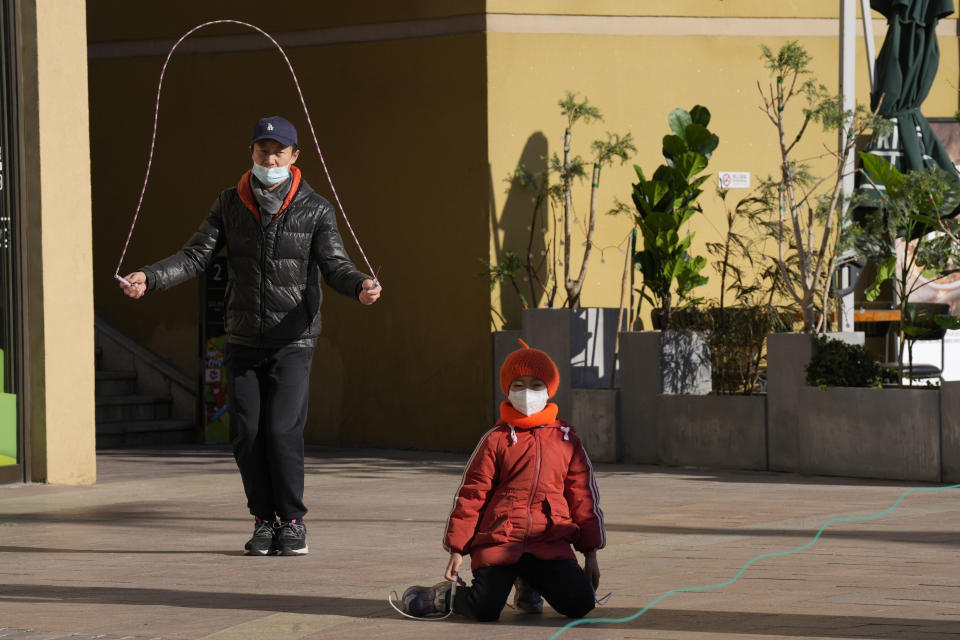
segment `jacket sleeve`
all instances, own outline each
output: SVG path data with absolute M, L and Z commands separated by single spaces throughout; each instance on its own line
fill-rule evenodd
M 147 276 L 147 290 L 162 291 L 192 278 L 209 267 L 217 253 L 221 250 L 224 244 L 224 237 L 222 219 L 220 211 L 222 195 L 215 201 L 208 216 L 180 251 L 158 262 L 140 269 Z
M 497 484 L 497 469 L 495 431 L 491 430 L 479 443 L 468 463 L 462 478 L 461 485 L 455 497 L 453 508 L 449 517 L 443 540 L 443 545 L 446 551 L 468 554 L 480 519 L 492 490 Z
M 584 553 L 604 547 L 606 542 L 603 515 L 599 505 L 599 496 L 591 462 L 579 438 L 572 435 L 574 450 L 565 481 L 565 496 L 569 506 L 572 519 L 580 528 L 580 536 L 574 546 L 579 551 Z
M 320 222 L 313 236 L 311 250 L 314 258 L 320 266 L 321 273 L 325 282 L 341 294 L 349 297 L 358 298 L 362 281 L 372 277 L 358 271 L 350 260 L 346 252 L 337 227 L 335 212 L 330 204 L 321 200 Z

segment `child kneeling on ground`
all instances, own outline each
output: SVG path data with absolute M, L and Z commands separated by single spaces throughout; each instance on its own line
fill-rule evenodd
M 572 426 L 557 418 L 558 405 L 546 402 L 554 395 L 560 382 L 557 367 L 545 352 L 525 347 L 509 354 L 500 371 L 501 388 L 510 401 L 501 403 L 501 420 L 483 436 L 468 463 L 444 534 L 444 548 L 451 554 L 444 574 L 447 582 L 431 587 L 412 586 L 403 593 L 400 606 L 405 613 L 417 617 L 449 613 L 452 581 L 465 586 L 455 590 L 451 611 L 479 621 L 497 620 L 516 581 L 516 607 L 531 614 L 542 611 L 541 595 L 557 612 L 572 618 L 582 617 L 593 609 L 600 574 L 595 552 L 606 544 L 604 527 L 592 465 Z M 458 575 L 464 555 L 471 555 L 472 586 L 467 587 Z M 573 548 L 585 554 L 584 568 L 579 567 Z

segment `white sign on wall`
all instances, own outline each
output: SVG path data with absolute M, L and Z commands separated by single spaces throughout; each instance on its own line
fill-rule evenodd
M 718 173 L 718 186 L 723 189 L 740 188 L 750 188 L 750 172 L 736 172 L 722 171 Z

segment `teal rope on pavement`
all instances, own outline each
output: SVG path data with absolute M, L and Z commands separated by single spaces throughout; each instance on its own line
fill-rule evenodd
M 880 518 L 894 510 L 907 495 L 917 492 L 929 492 L 960 488 L 960 483 L 948 486 L 927 488 L 914 488 L 906 491 L 888 508 L 878 513 L 864 517 L 852 517 L 836 518 L 826 521 L 811 541 L 799 547 L 785 551 L 763 554 L 755 557 L 743 565 L 734 577 L 727 581 L 719 584 L 704 586 L 679 588 L 667 592 L 659 596 L 633 615 L 622 618 L 585 618 L 571 621 L 551 636 L 548 640 L 554 640 L 570 628 L 585 624 L 613 624 L 630 622 L 640 617 L 659 602 L 674 594 L 688 592 L 701 592 L 715 590 L 728 586 L 738 580 L 748 567 L 760 560 L 793 554 L 803 551 L 813 546 L 827 527 L 835 523 L 846 522 L 850 523 L 863 522 Z

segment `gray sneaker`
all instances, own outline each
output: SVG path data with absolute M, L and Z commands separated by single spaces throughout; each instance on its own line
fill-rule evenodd
M 244 550 L 244 555 L 269 555 L 275 552 L 276 548 L 275 546 L 277 533 L 278 529 L 275 521 L 266 521 L 256 517 L 253 535 L 245 545 Z
M 308 554 L 308 548 L 306 540 L 306 528 L 304 523 L 300 520 L 280 521 L 276 539 L 276 548 L 279 555 L 289 556 L 304 555 Z

